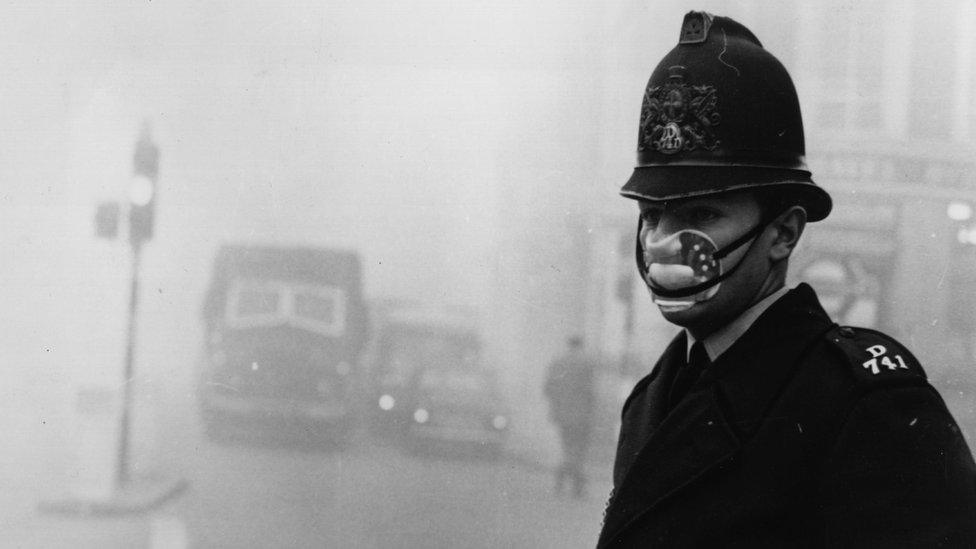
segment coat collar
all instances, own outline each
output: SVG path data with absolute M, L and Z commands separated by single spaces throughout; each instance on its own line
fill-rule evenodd
M 711 366 L 677 407 L 660 422 L 636 457 L 609 505 L 599 546 L 604 547 L 644 514 L 709 470 L 733 456 L 759 425 L 761 419 L 792 375 L 800 356 L 833 324 L 820 306 L 814 291 L 807 284 L 801 284 L 776 302 Z M 657 364 L 664 374 L 683 362 L 683 334 L 679 334 Z M 665 402 L 669 387 L 667 383 L 649 383 L 646 396 L 653 403 Z M 669 375 L 659 375 L 655 381 L 666 379 Z
M 631 400 L 643 392 L 654 396 L 648 400 L 649 407 L 646 411 L 648 424 L 655 428 L 663 421 L 667 413 L 667 399 L 657 397 L 662 394 L 666 396 L 677 370 L 687 362 L 687 333 L 682 329 L 674 338 L 662 354 L 650 373 L 638 383 L 624 404 L 625 410 L 628 406 Z
M 734 344 L 762 314 L 780 298 L 790 290 L 784 286 L 750 307 L 737 318 L 725 326 L 706 337 L 702 341 L 709 358 L 713 362 Z M 690 356 L 691 347 L 696 341 L 694 337 L 685 330 L 687 337 L 687 356 Z
M 771 306 L 735 344 L 715 362 L 699 383 L 705 386 L 713 381 L 725 404 L 724 410 L 731 424 L 740 435 L 748 436 L 766 411 L 792 376 L 800 358 L 814 342 L 820 340 L 822 335 L 834 325 L 821 306 L 813 289 L 808 284 L 801 284 Z

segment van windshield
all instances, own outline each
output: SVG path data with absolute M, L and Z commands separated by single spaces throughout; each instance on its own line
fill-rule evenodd
M 346 331 L 345 295 L 341 288 L 270 281 L 239 281 L 229 289 L 226 321 L 231 328 L 251 328 L 285 324 L 334 337 L 339 337 Z

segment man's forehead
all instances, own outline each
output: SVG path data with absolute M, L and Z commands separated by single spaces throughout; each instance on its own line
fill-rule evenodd
M 642 199 L 638 200 L 641 211 L 652 209 L 670 209 L 688 206 L 732 206 L 745 205 L 758 202 L 753 193 L 747 191 L 743 192 L 735 192 L 717 193 L 694 197 L 689 197 L 676 199 L 656 201 Z

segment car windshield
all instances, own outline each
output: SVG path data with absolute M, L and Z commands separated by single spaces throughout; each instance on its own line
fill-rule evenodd
M 464 395 L 474 394 L 484 392 L 489 388 L 489 379 L 486 373 L 475 371 L 459 371 L 439 369 L 430 369 L 423 372 L 420 378 L 420 388 Z
M 477 350 L 469 341 L 443 335 L 412 331 L 397 332 L 390 339 L 389 348 L 388 375 L 404 380 L 420 370 L 448 371 L 453 370 L 470 370 L 477 365 Z

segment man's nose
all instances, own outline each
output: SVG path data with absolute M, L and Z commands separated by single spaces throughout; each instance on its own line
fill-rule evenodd
M 663 215 L 656 225 L 652 226 L 644 225 L 642 237 L 642 241 L 647 245 L 651 243 L 659 242 L 667 238 L 683 229 L 674 219 Z

